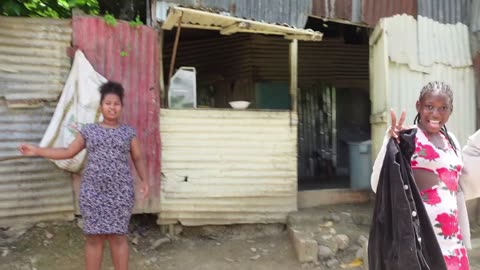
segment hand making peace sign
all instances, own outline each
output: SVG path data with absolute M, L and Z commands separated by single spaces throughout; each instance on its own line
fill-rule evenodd
M 391 120 L 391 125 L 389 129 L 389 133 L 391 137 L 393 137 L 399 144 L 399 135 L 401 131 L 405 130 L 411 128 L 403 125 L 406 117 L 406 111 L 402 110 L 399 121 L 397 122 L 396 114 L 394 110 L 392 109 L 390 110 Z

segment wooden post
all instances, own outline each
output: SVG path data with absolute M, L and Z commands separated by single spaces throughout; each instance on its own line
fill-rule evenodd
M 167 108 L 168 107 L 167 94 L 166 84 L 168 84 L 169 83 L 165 83 L 164 68 L 163 55 L 164 57 L 164 31 L 161 27 L 159 30 L 158 42 L 159 52 L 159 94 L 161 107 Z
M 290 90 L 291 104 L 291 108 L 292 112 L 296 113 L 297 111 L 297 101 L 298 79 L 298 40 L 295 39 L 290 42 L 289 49 L 289 53 L 290 75 Z
M 176 55 L 178 47 L 179 40 L 181 28 L 181 25 L 183 14 L 179 17 L 178 22 L 176 34 L 173 50 L 172 55 L 170 66 L 168 81 L 169 79 L 169 86 L 170 84 L 170 80 L 173 75 L 173 71 L 175 63 Z

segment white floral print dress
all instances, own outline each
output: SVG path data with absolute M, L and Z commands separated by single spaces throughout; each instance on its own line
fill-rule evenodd
M 446 148 L 442 149 L 435 146 L 430 142 L 426 134 L 420 129 L 418 129 L 415 140 L 416 148 L 411 160 L 412 170 L 426 170 L 434 173 L 439 177 L 440 181 L 438 184 L 425 190 L 420 191 L 425 206 L 444 257 L 448 270 L 469 270 L 469 263 L 468 258 L 458 222 L 458 208 L 457 201 L 458 181 L 463 165 L 462 161 L 444 135 L 442 133 Z

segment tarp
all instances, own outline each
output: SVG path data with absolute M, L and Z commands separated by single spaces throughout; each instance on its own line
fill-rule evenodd
M 97 73 L 81 51 L 77 50 L 75 54 L 73 65 L 64 87 L 59 101 L 51 121 L 40 143 L 40 147 L 68 147 L 70 143 L 74 140 L 79 130 L 86 124 L 100 121 L 102 116 L 98 109 L 99 108 L 100 98 L 99 86 L 107 81 L 103 76 Z M 71 159 L 63 160 L 50 160 L 60 168 L 72 172 L 80 172 L 86 157 L 86 151 L 82 150 L 78 155 Z

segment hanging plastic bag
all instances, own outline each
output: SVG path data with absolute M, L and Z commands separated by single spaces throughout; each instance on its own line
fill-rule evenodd
M 107 81 L 103 76 L 97 73 L 81 51 L 77 50 L 75 54 L 73 65 L 50 123 L 40 143 L 40 147 L 68 147 L 75 138 L 81 128 L 86 124 L 101 121 L 101 114 L 98 109 L 100 100 L 99 86 Z M 71 159 L 63 160 L 50 160 L 60 168 L 72 172 L 77 173 L 81 171 L 86 157 L 86 151 L 82 150 L 81 152 Z

